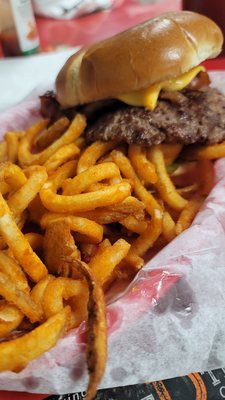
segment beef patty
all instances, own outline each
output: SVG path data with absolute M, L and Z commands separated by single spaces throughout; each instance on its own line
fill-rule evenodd
M 210 87 L 198 90 L 175 92 L 161 92 L 156 108 L 152 111 L 141 107 L 125 106 L 121 104 L 113 111 L 105 111 L 95 122 L 90 125 L 86 133 L 88 142 L 99 140 L 107 141 L 114 140 L 123 141 L 130 144 L 135 143 L 147 146 L 163 142 L 170 143 L 180 143 L 186 145 L 196 143 L 201 143 L 212 144 L 222 142 L 225 138 L 225 96 L 217 90 Z

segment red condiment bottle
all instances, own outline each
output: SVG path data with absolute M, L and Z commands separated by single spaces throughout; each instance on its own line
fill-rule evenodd
M 28 55 L 37 53 L 39 48 L 39 41 L 37 29 L 33 11 L 31 1 L 29 0 L 0 0 L 0 38 L 3 51 L 5 56 L 13 56 Z

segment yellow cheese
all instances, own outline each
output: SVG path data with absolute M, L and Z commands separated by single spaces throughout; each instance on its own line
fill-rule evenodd
M 148 108 L 153 111 L 156 106 L 159 94 L 162 89 L 169 91 L 174 91 L 181 90 L 187 86 L 197 75 L 201 71 L 205 71 L 205 68 L 202 66 L 197 66 L 192 69 L 186 73 L 185 73 L 178 77 L 174 78 L 152 85 L 148 88 L 133 92 L 117 96 L 116 98 L 120 100 L 129 105 L 136 106 L 140 106 Z

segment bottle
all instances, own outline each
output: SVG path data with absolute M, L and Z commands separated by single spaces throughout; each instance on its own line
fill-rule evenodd
M 13 56 L 28 55 L 37 53 L 39 49 L 39 40 L 38 35 L 37 28 L 32 7 L 31 0 L 0 0 L 0 36 L 3 52 L 5 56 Z

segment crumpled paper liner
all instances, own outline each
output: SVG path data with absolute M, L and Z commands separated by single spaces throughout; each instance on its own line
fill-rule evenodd
M 225 292 L 224 288 L 225 276 L 225 158 L 215 162 L 216 184 L 190 228 L 184 232 L 161 251 L 142 269 L 123 296 L 107 308 L 109 343 L 109 356 L 105 375 L 100 387 L 105 388 L 169 378 L 187 374 L 194 371 L 202 371 L 225 366 Z M 77 329 L 72 331 L 64 338 L 59 341 L 56 347 L 32 362 L 21 373 L 5 372 L 0 374 L 0 389 L 5 390 L 13 390 L 40 393 L 66 393 L 85 390 L 87 379 L 85 360 L 85 329 L 83 324 Z M 7 118 L 0 116 L 0 126 L 6 125 L 6 119 L 11 127 L 16 116 L 12 113 Z M 34 103 L 29 103 L 32 119 L 37 117 Z M 20 108 L 14 109 L 19 122 Z M 24 113 L 20 124 L 25 124 Z

